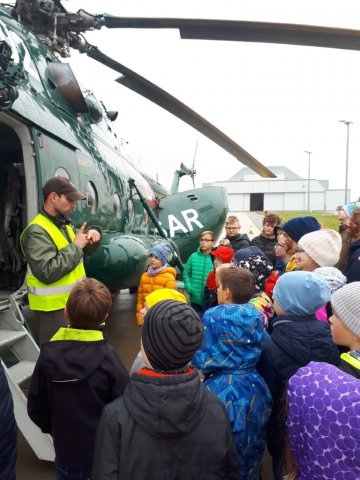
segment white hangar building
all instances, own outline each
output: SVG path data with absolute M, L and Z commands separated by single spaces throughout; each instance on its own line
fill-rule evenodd
M 229 211 L 233 212 L 248 211 L 262 211 L 266 210 L 271 211 L 308 211 L 308 201 L 309 199 L 310 211 L 335 211 L 336 207 L 344 203 L 345 195 L 345 189 L 329 189 L 329 180 L 303 179 L 286 167 L 282 166 L 270 166 L 269 169 L 278 177 L 269 179 L 263 178 L 256 174 L 248 167 L 243 168 L 233 176 L 225 181 L 218 181 L 211 185 L 226 187 L 227 191 L 229 204 Z

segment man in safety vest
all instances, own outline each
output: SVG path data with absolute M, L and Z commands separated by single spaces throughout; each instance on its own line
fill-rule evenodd
M 80 280 L 86 277 L 83 261 L 84 247 L 101 242 L 101 232 L 94 227 L 85 232 L 86 221 L 76 233 L 70 225 L 70 220 L 68 216 L 76 207 L 76 202 L 86 198 L 74 185 L 68 178 L 56 176 L 48 180 L 43 188 L 44 204 L 40 212 L 25 229 L 22 233 L 20 239 L 22 248 L 28 264 L 26 278 L 28 290 L 29 305 L 34 314 L 32 320 L 32 334 L 39 345 L 49 340 L 57 332 L 60 327 L 66 326 L 64 310 L 71 288 Z

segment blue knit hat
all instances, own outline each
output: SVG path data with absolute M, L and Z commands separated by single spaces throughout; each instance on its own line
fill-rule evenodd
M 356 204 L 352 203 L 351 203 L 343 206 L 342 209 L 345 213 L 349 219 L 350 219 L 353 212 L 355 210 L 358 208 Z
M 315 231 L 320 230 L 321 226 L 316 218 L 311 216 L 307 216 L 303 217 L 298 217 L 291 219 L 285 223 L 282 227 L 282 229 L 290 238 L 296 242 L 298 242 L 301 237 L 306 234 Z
M 162 242 L 152 247 L 150 251 L 150 255 L 152 254 L 158 258 L 162 263 L 164 266 L 168 262 L 172 253 L 172 251 L 170 247 L 167 243 L 163 242 Z
M 298 271 L 284 273 L 276 283 L 273 293 L 273 297 L 284 311 L 289 315 L 299 316 L 313 314 L 322 306 L 326 304 L 331 299 L 331 292 L 328 283 L 319 275 L 312 272 Z

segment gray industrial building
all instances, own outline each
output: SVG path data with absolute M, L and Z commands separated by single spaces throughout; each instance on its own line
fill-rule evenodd
M 285 166 L 270 166 L 269 169 L 278 177 L 269 179 L 263 178 L 256 174 L 248 167 L 243 168 L 229 179 L 225 181 L 217 181 L 211 185 L 226 187 L 227 191 L 229 203 L 229 211 L 233 212 L 242 211 L 261 211 L 265 210 L 272 211 L 308 211 L 308 204 L 310 211 L 335 211 L 337 206 L 344 204 L 345 193 L 345 189 L 329 189 L 329 180 L 322 180 L 302 178 Z

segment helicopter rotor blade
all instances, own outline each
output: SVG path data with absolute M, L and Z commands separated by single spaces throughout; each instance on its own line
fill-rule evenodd
M 179 29 L 181 38 L 186 39 L 219 40 L 272 43 L 322 47 L 355 50 L 360 50 L 360 31 L 356 30 L 308 25 L 262 22 L 204 19 L 146 18 L 117 17 L 109 15 L 103 15 L 102 20 L 107 28 L 141 28 L 164 29 Z
M 193 127 L 261 176 L 266 177 L 275 178 L 276 176 L 271 171 L 225 134 L 194 111 L 165 91 L 151 82 L 125 66 L 104 54 L 97 48 L 87 43 L 86 48 L 87 55 L 123 75 L 119 78 L 116 81 L 155 103 Z
M 124 75 L 116 80 L 116 81 L 141 95 L 179 118 L 203 134 L 261 176 L 274 178 L 276 177 L 273 173 L 233 140 L 217 128 L 194 111 L 171 95 L 142 77 L 138 78 L 133 76 Z

